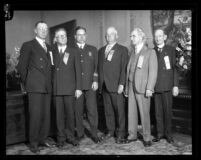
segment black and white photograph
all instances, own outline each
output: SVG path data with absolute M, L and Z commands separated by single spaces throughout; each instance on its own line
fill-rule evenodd
M 5 146 L 6 156 L 11 155 L 111 155 L 115 156 L 128 155 L 192 155 L 193 119 L 192 98 L 192 55 L 197 53 L 192 42 L 193 28 L 193 22 L 194 10 L 190 9 L 140 9 L 100 9 L 94 10 L 64 9 L 65 5 L 60 9 L 31 9 L 21 6 L 15 9 L 15 5 L 7 3 L 4 7 L 5 33 L 6 82 L 5 131 L 6 129 Z

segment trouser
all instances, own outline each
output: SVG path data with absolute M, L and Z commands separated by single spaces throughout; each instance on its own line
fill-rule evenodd
M 37 145 L 42 142 L 45 141 L 49 134 L 50 126 L 50 112 L 51 98 L 51 94 L 43 93 L 28 93 L 29 117 L 29 140 L 30 144 L 35 145 Z
M 171 126 L 172 116 L 172 92 L 170 91 L 166 91 L 168 92 L 157 93 L 156 92 L 154 96 L 155 102 L 155 114 L 156 118 L 157 132 L 158 136 L 161 136 L 172 137 L 171 129 L 172 125 Z
M 98 131 L 98 117 L 97 106 L 97 102 L 96 91 L 94 91 L 91 89 L 89 90 L 83 90 L 83 94 L 76 100 L 76 103 L 75 108 L 76 106 L 75 112 L 76 120 L 77 136 L 80 137 L 84 134 L 83 116 L 84 104 L 86 101 L 86 106 L 87 116 L 90 127 L 91 134 L 94 136 L 96 136 Z
M 145 97 L 145 94 L 138 94 L 135 90 L 132 82 L 129 82 L 129 86 L 128 105 L 128 132 L 134 136 L 134 138 L 137 138 L 138 114 L 137 108 L 138 110 L 139 108 L 140 117 L 143 133 L 143 138 L 145 141 L 149 141 L 151 140 L 151 136 L 150 119 L 150 98 Z
M 55 96 L 56 106 L 56 115 L 57 133 L 57 140 L 60 142 L 64 141 L 67 139 L 65 138 L 70 139 L 74 138 L 75 122 L 74 111 L 74 107 L 75 97 L 70 95 L 66 95 L 64 96 Z
M 123 96 L 123 94 L 114 93 L 108 92 L 107 88 L 106 88 L 105 84 L 103 84 L 103 88 L 102 90 L 103 94 L 104 112 L 105 110 L 106 125 L 109 133 L 110 133 L 113 135 L 115 133 L 117 137 L 122 137 L 122 139 L 125 135 L 125 100 Z

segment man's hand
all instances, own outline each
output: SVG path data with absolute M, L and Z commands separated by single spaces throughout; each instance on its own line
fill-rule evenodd
M 153 93 L 151 90 L 146 90 L 146 97 L 151 97 Z
M 92 90 L 95 91 L 98 89 L 98 83 L 94 81 L 92 84 Z
M 77 90 L 76 89 L 75 94 L 76 99 L 77 99 L 82 95 L 82 91 L 81 90 Z
M 179 94 L 179 90 L 177 86 L 174 86 L 172 92 L 173 96 L 177 96 Z
M 119 85 L 118 88 L 118 94 L 121 94 L 123 92 L 124 88 L 124 86 L 123 85 Z

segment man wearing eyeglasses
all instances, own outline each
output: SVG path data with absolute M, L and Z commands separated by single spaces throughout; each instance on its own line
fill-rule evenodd
M 57 146 L 62 149 L 65 144 L 65 140 L 66 141 L 74 146 L 78 146 L 79 142 L 76 140 L 74 132 L 75 128 L 75 122 L 74 111 L 75 113 L 74 107 L 75 99 L 79 99 L 82 93 L 81 88 L 81 72 L 80 59 L 78 55 L 75 51 L 74 49 L 68 47 L 67 44 L 67 34 L 65 29 L 61 28 L 60 28 L 55 31 L 55 36 L 54 41 L 56 42 L 56 46 L 53 51 L 54 59 L 54 66 L 55 64 L 53 75 L 53 91 L 54 99 L 56 103 L 56 114 L 57 136 Z

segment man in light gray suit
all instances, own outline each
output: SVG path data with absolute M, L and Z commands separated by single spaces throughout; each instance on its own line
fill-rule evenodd
M 145 147 L 151 146 L 151 140 L 150 117 L 150 98 L 154 91 L 154 87 L 156 82 L 158 65 L 157 58 L 155 51 L 151 49 L 146 46 L 146 38 L 145 34 L 141 28 L 135 28 L 131 33 L 131 40 L 134 47 L 131 52 L 130 59 L 127 68 L 127 77 L 125 93 L 128 98 L 128 130 L 129 134 L 128 139 L 129 142 L 136 141 L 137 139 L 138 114 L 137 109 L 138 107 L 139 111 L 142 125 L 143 133 L 143 143 Z

